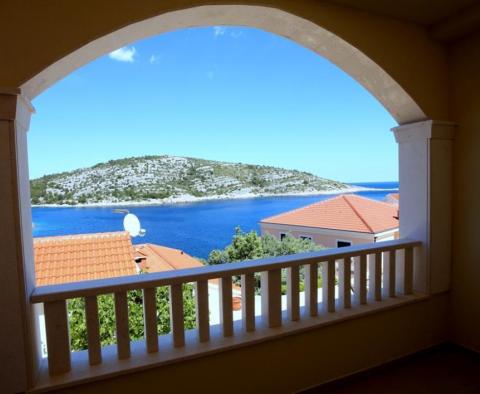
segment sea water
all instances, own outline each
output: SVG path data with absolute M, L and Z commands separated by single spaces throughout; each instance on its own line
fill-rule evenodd
M 223 248 L 230 243 L 236 227 L 240 227 L 244 231 L 259 230 L 259 220 L 332 197 L 335 195 L 317 195 L 315 196 L 284 196 L 251 198 L 245 199 L 218 200 L 154 206 L 129 206 L 125 208 L 139 217 L 142 226 L 146 231 L 145 236 L 133 238 L 133 243 L 153 243 L 180 249 L 193 256 L 206 258 L 211 250 Z M 62 207 L 58 208 L 42 207 L 32 207 L 34 237 L 114 231 L 123 231 L 123 215 L 113 211 L 122 207 Z M 373 182 L 355 184 L 369 189 L 354 194 L 378 200 L 384 200 L 387 194 L 398 192 L 398 182 Z

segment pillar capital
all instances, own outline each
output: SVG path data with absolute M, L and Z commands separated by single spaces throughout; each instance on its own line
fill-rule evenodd
M 456 124 L 448 121 L 429 120 L 419 121 L 420 122 L 409 123 L 395 127 L 391 129 L 394 134 L 397 143 L 432 140 L 453 140 Z
M 15 88 L 0 88 L 0 121 L 15 121 L 18 127 L 24 131 L 28 131 L 30 122 L 31 114 L 36 112 L 29 99 L 22 95 L 20 90 Z

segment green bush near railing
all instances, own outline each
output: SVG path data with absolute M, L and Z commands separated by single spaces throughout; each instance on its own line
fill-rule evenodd
M 84 298 L 76 298 L 68 301 L 68 310 L 71 350 L 74 351 L 84 350 L 88 348 L 85 307 L 85 302 Z M 115 330 L 115 313 L 114 298 L 112 294 L 97 296 L 101 346 L 110 345 L 116 343 Z M 129 314 L 129 331 L 131 340 L 144 339 L 144 333 L 143 295 L 141 290 L 132 290 L 127 293 Z M 158 334 L 162 335 L 170 332 L 169 292 L 167 286 L 156 288 L 157 308 L 157 320 Z M 184 311 L 184 319 L 185 329 L 191 329 L 196 327 L 195 303 L 192 284 L 184 284 L 183 289 Z

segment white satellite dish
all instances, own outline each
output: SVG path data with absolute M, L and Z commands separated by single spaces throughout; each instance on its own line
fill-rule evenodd
M 123 223 L 125 231 L 129 232 L 132 237 L 141 236 L 145 235 L 146 231 L 143 229 L 141 229 L 140 221 L 136 215 L 129 213 L 124 217 Z

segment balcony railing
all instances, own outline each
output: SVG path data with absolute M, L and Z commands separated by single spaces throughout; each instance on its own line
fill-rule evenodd
M 43 303 L 44 307 L 48 357 L 48 373 L 44 373 L 45 380 L 50 375 L 60 382 L 74 381 L 117 373 L 122 370 L 136 370 L 260 341 L 334 322 L 413 300 L 414 249 L 421 246 L 420 242 L 409 240 L 396 240 L 323 251 L 190 269 L 40 287 L 36 288 L 31 297 L 32 304 Z M 88 351 L 71 352 L 70 345 L 67 300 L 84 296 L 88 342 Z M 100 341 L 97 296 L 114 293 L 116 332 L 116 345 L 102 347 Z M 127 293 L 131 290 L 143 290 L 145 340 L 131 341 L 129 335 Z M 155 291 L 158 286 L 168 286 L 170 291 L 170 311 L 171 333 L 159 337 L 157 333 L 157 309 Z M 196 288 L 196 329 L 184 330 L 183 294 L 181 285 L 194 282 Z M 220 324 L 214 326 L 209 323 L 208 280 L 218 279 L 219 292 Z M 242 319 L 234 322 L 232 306 L 232 276 L 241 276 Z M 256 316 L 255 305 L 255 273 L 261 273 L 261 316 Z M 282 309 L 281 279 L 282 270 L 286 270 L 287 283 L 286 308 Z M 300 269 L 305 266 L 305 282 L 304 307 L 300 301 Z M 318 272 L 320 266 L 323 283 L 320 295 L 318 287 Z

